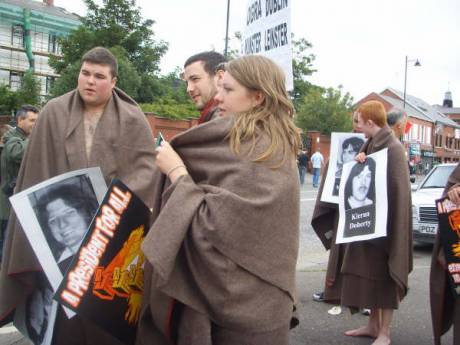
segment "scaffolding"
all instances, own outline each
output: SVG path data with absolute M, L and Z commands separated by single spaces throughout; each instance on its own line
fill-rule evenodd
M 59 44 L 59 38 L 68 34 L 72 29 L 76 27 L 78 22 L 69 24 L 65 22 L 56 25 L 56 18 L 42 13 L 31 12 L 29 8 L 22 8 L 10 3 L 0 4 L 0 83 L 9 85 L 12 90 L 17 90 L 21 84 L 22 77 L 27 70 L 32 70 L 35 76 L 39 79 L 41 86 L 41 95 L 47 95 L 56 77 L 60 77 L 49 65 L 49 56 L 60 56 L 61 52 Z M 36 2 L 30 1 L 33 6 L 37 6 Z

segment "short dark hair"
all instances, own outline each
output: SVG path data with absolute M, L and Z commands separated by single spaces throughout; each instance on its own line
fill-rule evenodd
M 342 149 L 346 149 L 347 147 L 351 145 L 353 149 L 354 152 L 358 153 L 360 149 L 364 143 L 364 140 L 358 137 L 350 137 L 346 139 L 345 139 L 342 144 Z
M 346 197 L 353 195 L 353 179 L 361 173 L 365 168 L 367 166 L 371 172 L 372 180 L 370 184 L 369 189 L 367 193 L 367 197 L 375 203 L 375 180 L 376 164 L 374 159 L 368 157 L 364 163 L 356 163 L 352 168 L 346 182 L 345 187 L 344 193 Z M 351 207 L 348 202 L 348 200 L 345 200 L 345 209 L 350 209 Z
M 396 108 L 392 108 L 387 114 L 387 124 L 391 127 L 398 123 L 399 122 L 404 118 L 407 116 L 406 112 L 400 109 Z
M 194 55 L 188 58 L 184 64 L 184 68 L 195 62 L 202 61 L 204 66 L 204 70 L 211 76 L 215 75 L 217 67 L 221 64 L 227 62 L 227 59 L 221 54 L 214 51 L 209 51 L 205 52 L 202 52 Z
M 26 119 L 28 116 L 28 112 L 39 113 L 39 109 L 36 107 L 32 105 L 26 104 L 24 104 L 17 110 L 15 118 L 16 118 L 16 120 L 20 117 L 24 119 Z
M 95 47 L 90 50 L 84 54 L 81 60 L 83 65 L 84 62 L 88 62 L 96 64 L 107 65 L 109 66 L 113 78 L 118 76 L 118 63 L 116 57 L 107 49 L 103 47 Z

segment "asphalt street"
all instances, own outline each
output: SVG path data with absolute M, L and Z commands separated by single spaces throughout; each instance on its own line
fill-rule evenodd
M 352 315 L 345 307 L 339 315 L 331 315 L 327 312 L 334 306 L 328 304 L 312 301 L 312 294 L 322 290 L 328 257 L 327 253 L 311 228 L 310 222 L 316 198 L 317 190 L 312 188 L 311 175 L 307 175 L 306 184 L 302 187 L 300 195 L 301 207 L 300 248 L 297 269 L 298 307 L 301 324 L 291 332 L 291 345 L 333 345 L 340 344 L 359 345 L 372 344 L 372 338 L 354 338 L 343 335 L 344 331 L 364 325 L 367 321 L 367 316 L 359 314 Z M 399 310 L 395 312 L 392 325 L 392 345 L 433 345 L 429 305 L 428 282 L 431 253 L 431 247 L 424 247 L 415 247 L 414 254 L 414 269 L 410 276 L 410 290 L 407 297 L 402 302 Z M 10 325 L 0 329 L 0 345 L 25 345 L 30 343 L 26 340 Z M 443 339 L 442 344 L 452 344 L 452 330 Z

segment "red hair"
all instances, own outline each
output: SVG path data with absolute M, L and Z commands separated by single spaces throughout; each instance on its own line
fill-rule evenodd
M 360 113 L 361 117 L 364 121 L 371 120 L 379 127 L 384 127 L 386 124 L 387 118 L 385 109 L 382 103 L 378 101 L 367 101 L 360 106 L 357 110 L 358 113 Z

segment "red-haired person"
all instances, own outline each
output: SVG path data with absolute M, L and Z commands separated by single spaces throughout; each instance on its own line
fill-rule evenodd
M 388 148 L 387 183 L 387 200 L 388 206 L 387 229 L 387 237 L 350 243 L 345 245 L 342 269 L 342 282 L 341 301 L 342 305 L 354 308 L 370 308 L 371 312 L 367 325 L 344 333 L 349 336 L 369 336 L 375 339 L 373 345 L 390 344 L 390 326 L 394 310 L 398 308 L 400 302 L 408 292 L 408 276 L 412 268 L 412 252 L 411 193 L 408 169 L 400 169 L 407 165 L 404 148 L 386 122 L 386 112 L 382 104 L 377 101 L 369 101 L 362 104 L 357 110 L 358 120 L 357 129 L 366 135 L 367 140 L 356 159 L 359 163 L 364 163 L 367 155 Z

